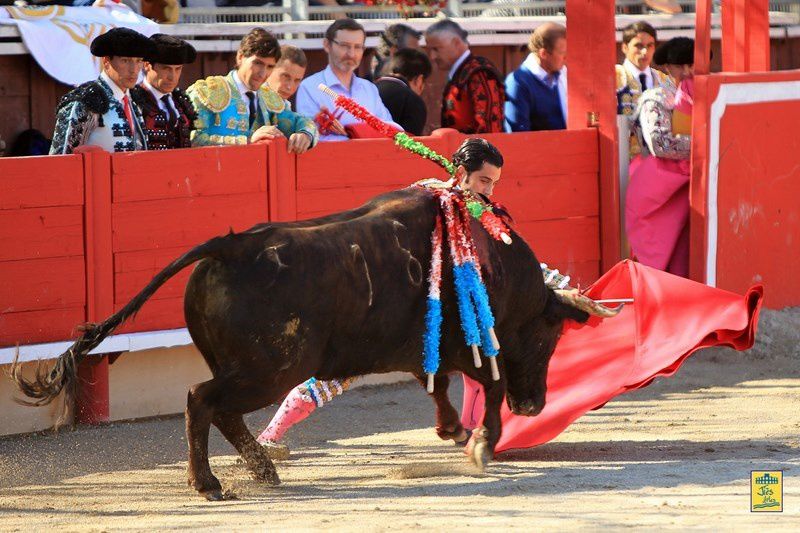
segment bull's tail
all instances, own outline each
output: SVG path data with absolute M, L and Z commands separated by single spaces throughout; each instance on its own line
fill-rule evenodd
M 11 375 L 20 390 L 29 399 L 17 399 L 18 402 L 26 405 L 39 406 L 50 404 L 64 390 L 70 398 L 74 393 L 74 386 L 77 375 L 77 367 L 90 351 L 96 347 L 119 326 L 126 320 L 135 315 L 146 301 L 167 281 L 181 270 L 201 259 L 209 257 L 223 257 L 226 243 L 230 242 L 228 237 L 217 237 L 192 249 L 171 263 L 155 276 L 132 300 L 116 313 L 100 324 L 88 324 L 83 327 L 83 334 L 63 353 L 58 357 L 53 367 L 48 372 L 41 369 L 41 360 L 35 376 L 31 381 L 20 376 L 17 353 L 11 369 Z M 65 412 L 70 402 L 65 402 Z M 63 421 L 63 416 L 56 425 Z

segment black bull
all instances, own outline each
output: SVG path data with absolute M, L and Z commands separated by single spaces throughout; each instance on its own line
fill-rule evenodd
M 426 276 L 431 257 L 430 237 L 438 204 L 427 190 L 412 188 L 381 195 L 357 209 L 309 221 L 262 224 L 241 233 L 214 238 L 193 249 L 166 267 L 125 307 L 101 324 L 88 326 L 84 334 L 57 361 L 53 369 L 29 383 L 13 372 L 20 389 L 38 405 L 52 401 L 63 390 L 73 389 L 77 364 L 123 321 L 135 314 L 157 289 L 180 270 L 199 261 L 187 284 L 184 305 L 186 323 L 192 338 L 210 368 L 213 378 L 189 389 L 186 412 L 190 484 L 210 499 L 221 498 L 219 481 L 211 472 L 207 455 L 209 428 L 213 423 L 236 448 L 258 480 L 280 483 L 273 463 L 246 427 L 242 415 L 279 401 L 294 386 L 311 377 L 331 379 L 394 371 L 410 372 L 424 382 L 421 353 L 428 282 Z M 588 315 L 558 301 L 544 284 L 537 258 L 522 238 L 513 232 L 511 246 L 494 240 L 473 219 L 472 228 L 495 317 L 501 352 L 498 360 L 502 379 L 493 382 L 488 363 L 476 370 L 470 348 L 464 344 L 448 261 L 443 267 L 441 363 L 433 395 L 437 408 L 437 431 L 442 438 L 459 438 L 465 433 L 447 396 L 448 373 L 463 372 L 485 387 L 486 411 L 482 433 L 486 440 L 473 458 L 483 466 L 490 458 L 501 433 L 500 408 L 504 395 L 513 413 L 536 416 L 544 406 L 548 364 L 566 317 L 584 321 Z

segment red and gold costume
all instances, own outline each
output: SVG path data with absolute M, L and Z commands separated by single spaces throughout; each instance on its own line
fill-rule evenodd
M 441 124 L 442 128 L 453 128 L 465 134 L 488 133 L 503 132 L 505 92 L 502 76 L 488 59 L 470 54 L 459 67 L 444 88 Z

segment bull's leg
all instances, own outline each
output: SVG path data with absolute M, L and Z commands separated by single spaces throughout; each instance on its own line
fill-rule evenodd
M 185 415 L 186 421 L 186 432 L 189 451 L 188 480 L 189 484 L 208 499 L 215 501 L 223 499 L 219 480 L 212 473 L 208 459 L 208 440 L 210 425 L 214 415 L 213 408 L 209 401 L 209 395 L 213 393 L 216 388 L 214 378 L 212 380 L 193 386 L 188 393 L 187 406 Z
M 485 412 L 482 426 L 475 430 L 467 450 L 471 461 L 483 470 L 493 458 L 495 447 L 501 435 L 501 420 L 500 411 L 506 389 L 505 376 L 499 381 L 483 381 L 485 396 Z
M 241 414 L 218 413 L 214 416 L 213 422 L 223 435 L 237 450 L 246 463 L 254 479 L 273 485 L 280 485 L 280 480 L 272 460 L 266 451 L 255 439 L 245 424 Z
M 443 440 L 452 440 L 459 444 L 467 443 L 468 435 L 460 421 L 458 413 L 451 403 L 448 394 L 449 381 L 449 376 L 445 374 L 436 374 L 434 377 L 434 392 L 430 395 L 435 403 L 436 407 L 436 424 L 435 428 L 438 436 Z M 425 387 L 427 383 L 427 375 L 425 375 L 416 377 Z

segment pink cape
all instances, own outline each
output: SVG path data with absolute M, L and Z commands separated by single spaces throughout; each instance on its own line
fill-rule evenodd
M 620 394 L 646 386 L 658 376 L 672 376 L 686 358 L 698 349 L 714 346 L 729 346 L 743 351 L 753 345 L 763 290 L 761 286 L 753 286 L 744 297 L 705 285 L 630 261 L 625 261 L 616 265 L 596 282 L 586 293 L 593 298 L 634 298 L 634 304 L 627 304 L 618 316 L 606 319 L 592 318 L 583 326 L 568 320 L 550 363 L 547 380 L 546 406 L 538 416 L 530 417 L 512 415 L 504 401 L 501 413 L 503 430 L 495 451 L 530 447 L 545 443 L 557 436 L 571 423 L 589 410 L 596 409 Z M 462 423 L 468 428 L 477 426 L 483 417 L 483 392 L 478 384 L 466 377 Z
M 672 160 L 649 156 L 639 156 L 630 162 L 630 181 L 626 195 L 625 210 L 625 227 L 633 254 L 642 264 L 688 277 L 689 245 L 689 160 Z

